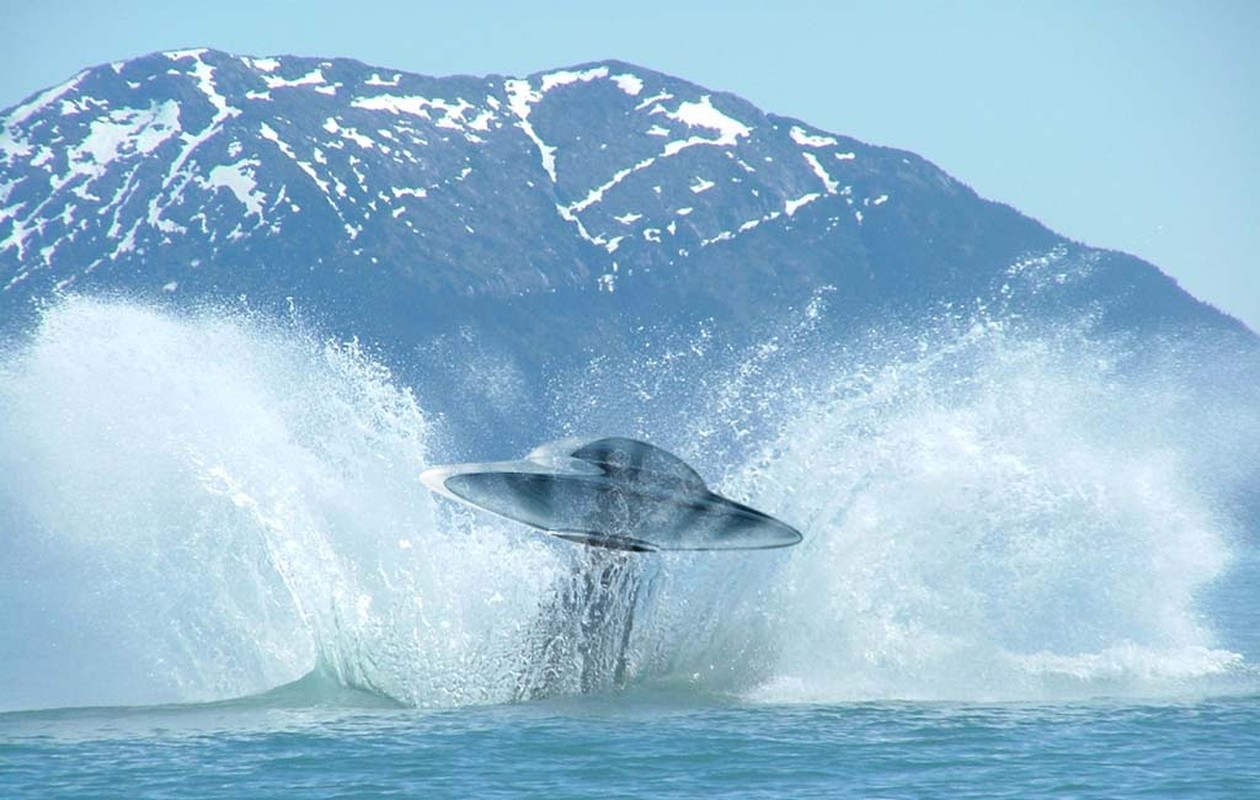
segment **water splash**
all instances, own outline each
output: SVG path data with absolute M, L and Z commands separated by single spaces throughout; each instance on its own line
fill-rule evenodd
M 648 438 L 693 462 L 718 491 L 778 515 L 806 532 L 805 544 L 784 553 L 643 555 L 631 564 L 583 565 L 584 550 L 433 498 L 416 480 L 445 433 L 390 374 L 352 345 L 330 343 L 293 323 L 216 310 L 176 315 L 140 305 L 77 298 L 53 306 L 31 337 L 0 360 L 0 708 L 212 700 L 262 692 L 312 672 L 416 706 L 492 703 L 639 683 L 775 700 L 1050 698 L 1123 693 L 1166 693 L 1251 669 L 1219 636 L 1223 620 L 1204 611 L 1202 594 L 1229 571 L 1238 544 L 1219 501 L 1220 469 L 1260 441 L 1253 405 L 1231 416 L 1198 406 L 1185 381 L 1074 330 L 1018 336 L 994 320 L 948 321 L 929 333 L 874 331 L 868 341 L 839 344 L 820 334 L 821 302 L 791 326 L 748 350 L 720 345 L 709 327 L 654 337 L 636 358 L 598 361 L 580 376 L 552 376 L 551 416 L 539 437 L 609 431 Z
M 8 511 L 3 556 L 3 704 L 12 707 L 209 700 L 262 691 L 301 676 L 317 663 L 346 683 L 374 689 L 406 702 L 448 704 L 509 699 L 515 663 L 545 587 L 564 566 L 555 549 L 449 512 L 440 516 L 414 478 L 424 466 L 432 427 L 412 398 L 353 346 L 328 344 L 299 330 L 215 311 L 176 317 L 137 305 L 76 299 L 50 310 L 31 344 L 5 362 L 0 393 L 3 508 Z
M 1002 322 L 983 320 L 944 336 L 938 330 L 895 358 L 816 371 L 805 396 L 786 413 L 781 434 L 763 446 L 753 465 L 734 476 L 734 485 L 813 533 L 778 580 L 774 602 L 795 619 L 783 634 L 776 674 L 756 694 L 776 699 L 921 698 L 1043 699 L 1108 693 L 1185 691 L 1197 680 L 1238 673 L 1243 657 L 1218 645 L 1215 630 L 1198 603 L 1203 593 L 1232 563 L 1227 521 L 1197 479 L 1182 421 L 1164 417 L 1166 403 L 1148 401 L 1149 377 L 1132 375 L 1113 347 L 1069 330 L 1031 339 L 1012 334 Z M 1163 400 L 1173 388 L 1159 381 Z

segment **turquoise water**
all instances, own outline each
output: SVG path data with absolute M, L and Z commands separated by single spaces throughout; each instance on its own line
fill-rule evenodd
M 9 797 L 497 797 L 1015 797 L 1238 797 L 1260 797 L 1260 696 L 1159 704 L 1094 703 L 989 705 L 899 702 L 785 706 L 758 706 L 689 697 L 621 696 L 438 711 L 307 708 L 180 708 L 34 712 L 0 715 L 0 783 Z
M 459 386 L 537 419 L 538 441 L 597 432 L 639 436 L 680 454 L 720 493 L 778 516 L 805 532 L 801 545 L 776 552 L 618 555 L 610 581 L 591 581 L 589 551 L 433 497 L 417 479 L 432 464 L 520 457 L 462 440 L 417 397 L 449 387 L 407 387 L 355 346 L 330 342 L 296 324 L 219 311 L 177 314 L 133 303 L 70 298 L 48 309 L 39 328 L 0 354 L 0 797 L 534 796 L 1260 797 L 1260 559 L 1253 502 L 1260 428 L 1254 364 L 1221 352 L 1217 384 L 1184 369 L 1212 357 L 1212 349 L 1140 351 L 1069 328 L 1026 335 L 997 320 L 944 320 L 927 333 L 834 345 L 814 333 L 817 308 L 749 352 L 721 351 L 705 330 L 644 343 L 641 357 L 550 377 L 547 397 L 518 396 L 525 384 L 501 356 L 468 364 Z

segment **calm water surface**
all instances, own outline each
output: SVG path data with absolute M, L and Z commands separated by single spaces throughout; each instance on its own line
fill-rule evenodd
M 515 796 L 564 797 L 1255 797 L 1260 790 L 1260 696 L 1162 704 L 981 705 L 888 703 L 782 706 L 711 703 L 629 694 L 435 712 L 400 709 L 293 708 L 232 705 L 25 712 L 0 715 L 0 784 L 10 797 L 342 797 L 365 796 L 474 797 Z

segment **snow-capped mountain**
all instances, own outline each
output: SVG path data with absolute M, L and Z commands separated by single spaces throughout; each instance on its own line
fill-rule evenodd
M 598 306 L 595 317 L 628 307 L 660 312 L 662 294 L 688 296 L 690 305 L 756 317 L 759 308 L 797 305 L 824 285 L 853 307 L 995 300 L 1042 309 L 1096 307 L 1117 324 L 1193 319 L 1231 326 L 1144 261 L 1071 243 L 1007 207 L 981 199 L 965 186 L 914 154 L 869 145 L 761 111 L 741 99 L 621 62 L 597 63 L 524 77 L 423 77 L 338 59 L 238 57 L 209 49 L 162 53 L 90 69 L 4 113 L 0 137 L 0 315 L 13 317 L 35 299 L 63 290 L 113 289 L 175 297 L 294 298 L 338 320 L 337 327 L 379 338 L 412 338 L 398 329 L 450 313 L 460 303 L 581 292 Z

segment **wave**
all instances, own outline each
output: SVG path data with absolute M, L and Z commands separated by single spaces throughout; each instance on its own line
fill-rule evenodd
M 821 302 L 751 350 L 723 350 L 705 327 L 653 337 L 633 360 L 595 360 L 578 374 L 553 374 L 538 437 L 617 432 L 647 438 L 693 461 L 720 492 L 775 513 L 806 532 L 804 544 L 782 553 L 647 555 L 593 583 L 585 550 L 434 499 L 416 480 L 423 468 L 451 456 L 514 457 L 516 453 L 463 453 L 441 418 L 426 413 L 407 388 L 354 344 L 330 342 L 297 322 L 216 309 L 176 313 L 130 302 L 77 297 L 47 308 L 38 329 L 0 358 L 0 709 L 209 702 L 264 693 L 312 674 L 410 706 L 441 707 L 593 691 L 624 684 L 781 702 L 884 698 L 1027 699 L 1188 691 L 1252 678 L 1251 654 L 1231 645 L 1231 609 L 1207 609 L 1205 593 L 1233 575 L 1247 544 L 1222 498 L 1254 476 L 1230 472 L 1259 439 L 1254 404 L 1204 403 L 1196 382 L 1073 328 L 1025 336 L 994 320 L 946 320 L 926 332 L 874 332 L 865 342 L 831 343 L 820 330 Z

